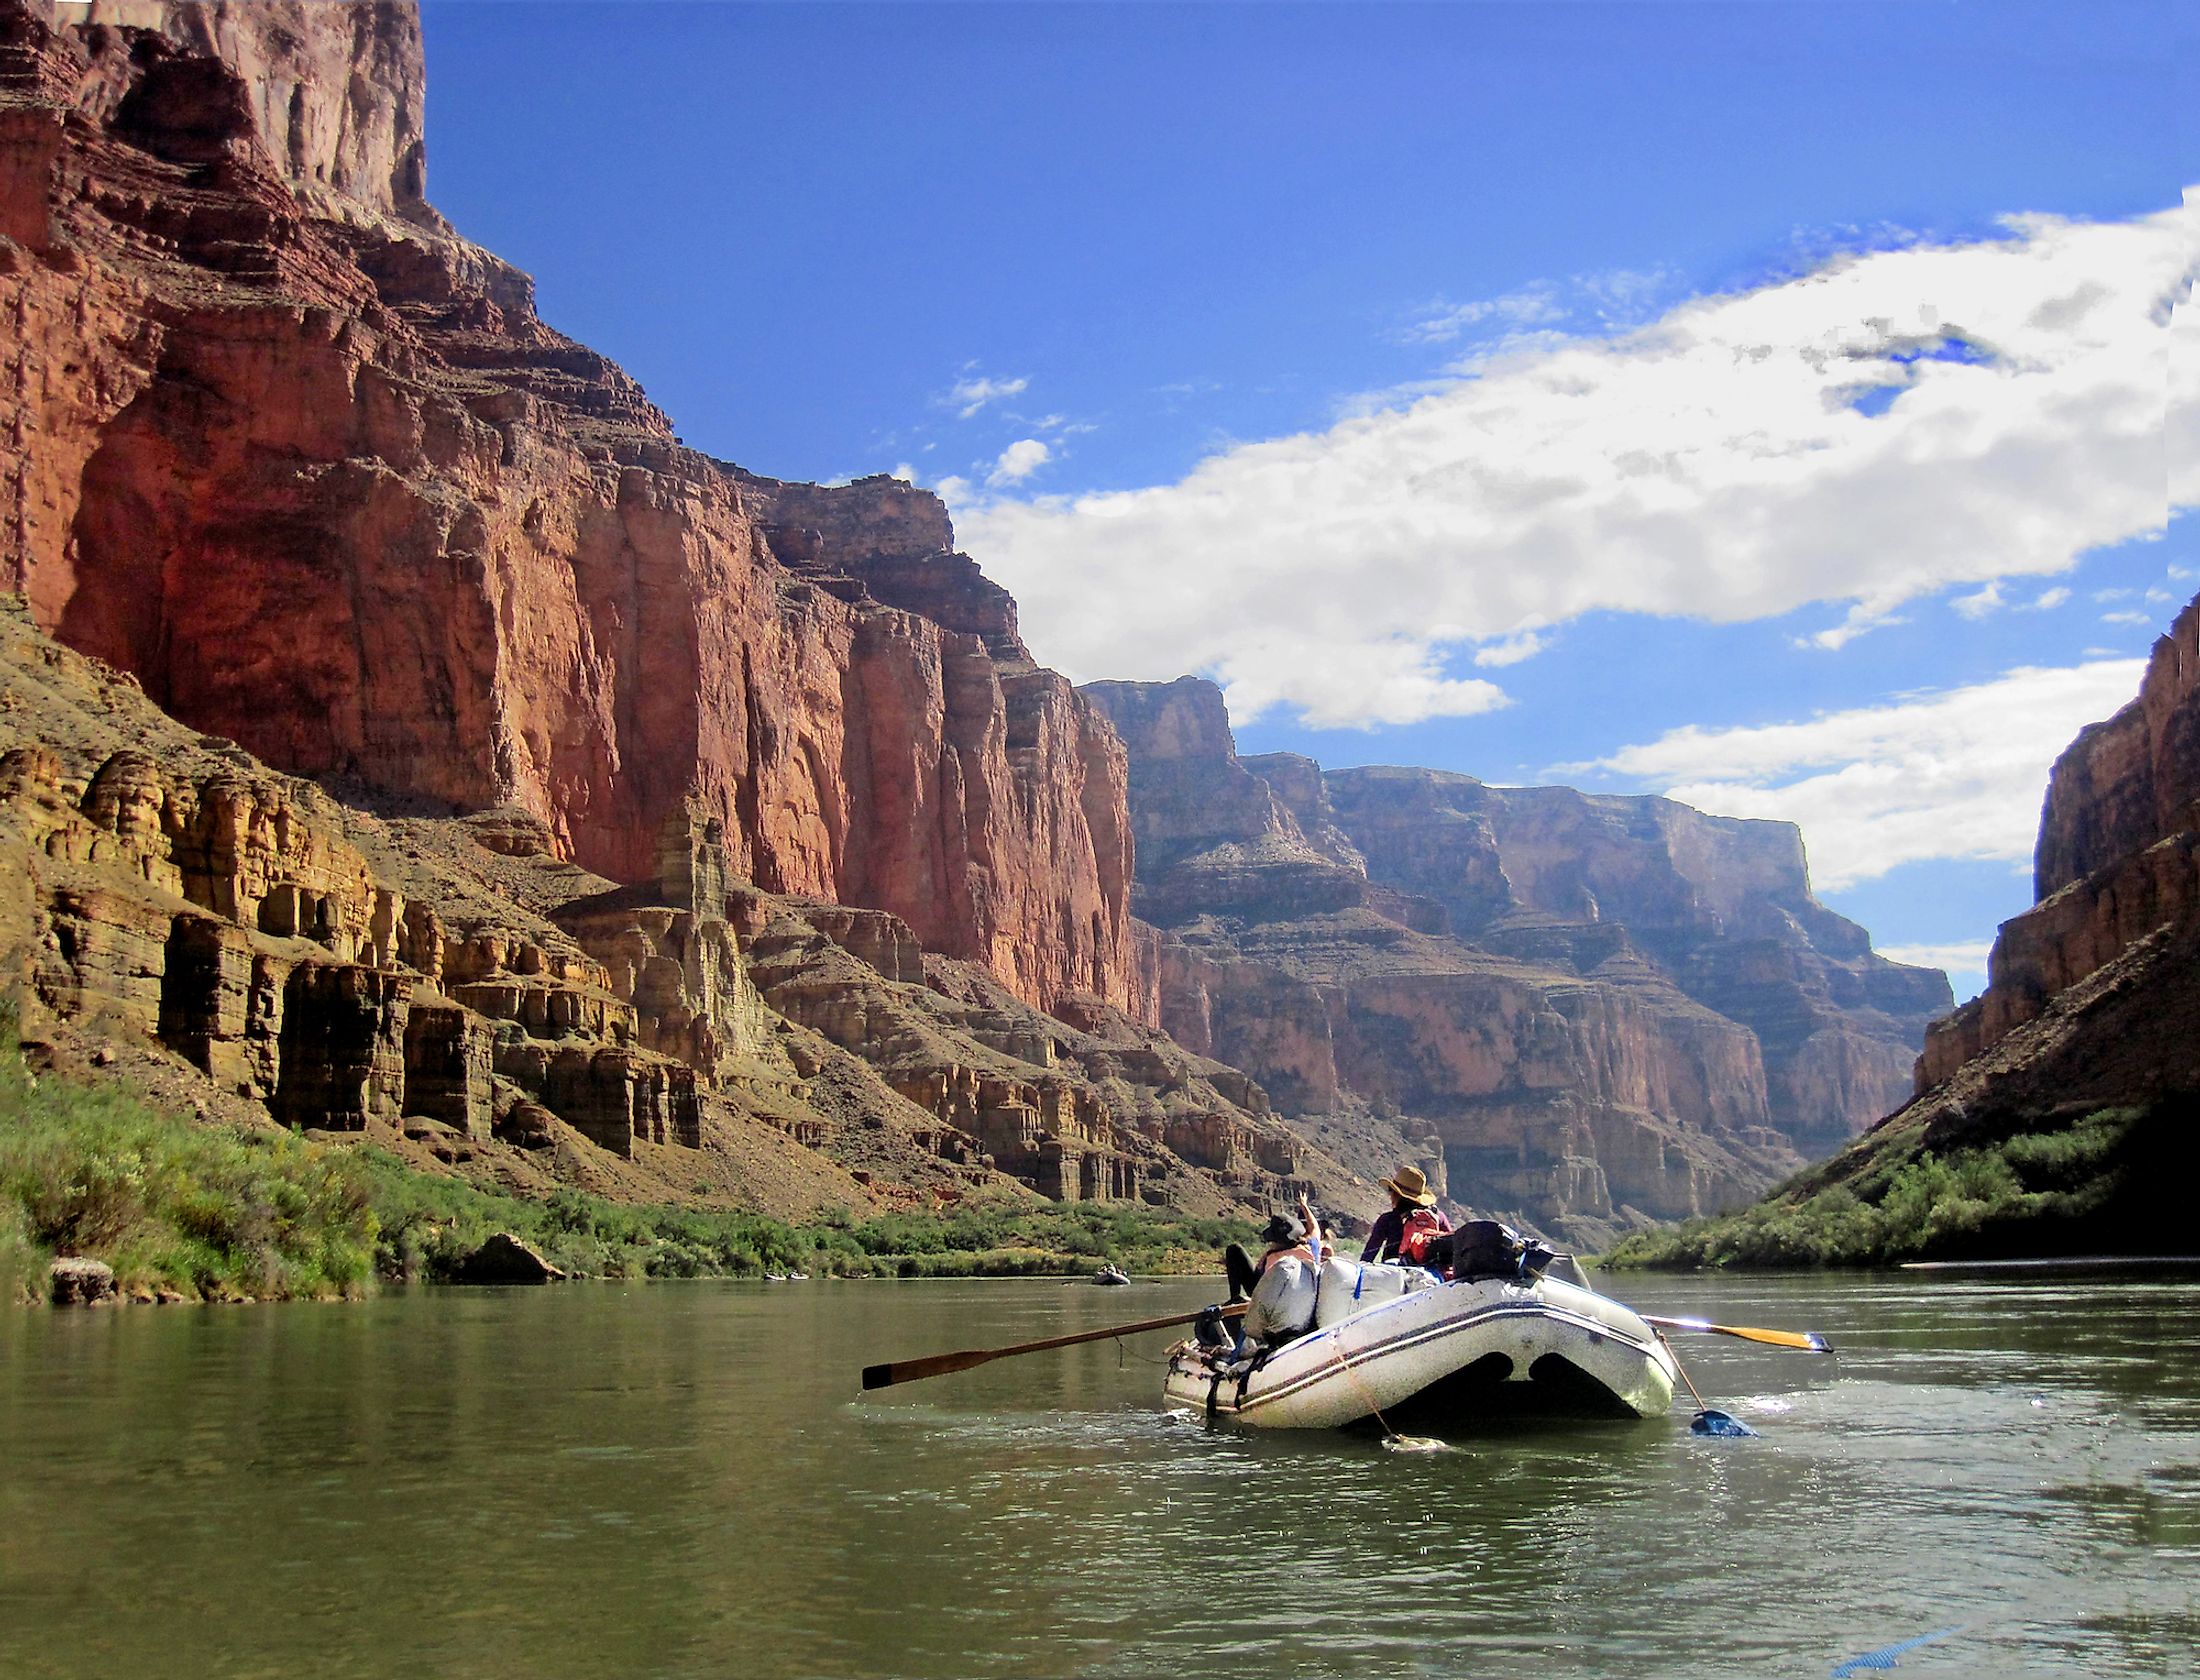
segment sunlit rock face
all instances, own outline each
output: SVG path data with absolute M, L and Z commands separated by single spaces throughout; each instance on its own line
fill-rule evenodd
M 1129 916 L 1130 854 L 1122 749 L 1103 720 L 1022 648 L 1010 600 L 959 555 L 937 499 L 885 478 L 832 488 L 766 481 L 687 449 L 624 372 L 540 322 L 528 278 L 454 234 L 425 201 L 420 34 L 410 7 L 309 4 L 6 3 L 0 11 L 0 291 L 17 347 L 0 400 L 7 475 L 0 583 L 27 594 L 41 627 L 135 675 L 158 705 L 280 767 L 454 810 L 517 807 L 541 821 L 555 851 L 622 882 L 649 879 L 666 819 L 692 807 L 721 825 L 731 869 L 765 887 L 890 910 L 931 950 L 980 963 L 1033 1004 L 1088 995 L 1151 1020 L 1155 987 Z
M 1094 683 L 1082 691 L 1110 715 L 1131 751 L 1132 821 L 1140 842 L 1136 908 L 1163 928 L 1161 1020 L 1186 1043 L 1252 1072 L 1284 1112 L 1330 1141 L 1355 1133 L 1368 1150 L 1434 1151 L 1455 1200 L 1522 1213 L 1581 1241 L 1599 1241 L 1627 1225 L 1736 1205 L 1808 1157 L 1834 1148 L 1902 1101 L 1924 1023 L 1950 1002 L 1944 977 L 1873 956 L 1866 933 L 1811 898 L 1800 837 L 1791 825 L 1714 818 L 1667 800 L 1584 795 L 1565 788 L 1500 789 L 1458 774 L 1390 767 L 1327 772 L 1296 754 L 1236 757 L 1220 692 L 1196 678 L 1169 684 Z
M 684 1200 L 704 1175 L 739 1206 L 934 1209 L 975 1193 L 1149 1202 L 1204 1213 L 1261 1209 L 1313 1190 L 1332 1211 L 1373 1211 L 1373 1191 L 1276 1118 L 1256 1081 L 1161 1034 L 1158 936 L 1133 918 L 1125 749 L 1103 716 L 1024 649 L 1012 600 L 962 555 L 937 498 L 885 477 L 834 487 L 774 482 L 687 449 L 627 375 L 537 318 L 527 277 L 457 236 L 425 200 L 419 21 L 404 5 L 0 2 L 0 300 L 13 332 L 0 399 L 0 584 L 24 598 L 0 623 L 0 870 L 20 888 L 0 906 L 0 959 L 39 1026 L 100 1034 L 238 1112 L 468 1163 L 503 1183 Z
M 2137 697 L 2112 718 L 2084 729 L 2058 759 L 2051 774 L 2035 855 L 2036 906 L 2002 925 L 1989 961 L 1989 984 L 1984 994 L 1932 1028 L 1916 1068 L 1916 1090 L 1929 1092 L 2057 1005 L 2057 999 L 2139 951 L 2187 942 L 2200 906 L 2200 600 L 2186 606 L 2154 648 Z M 2143 1034 L 2157 1055 L 2182 1063 L 2190 1022 L 2170 1011 Z

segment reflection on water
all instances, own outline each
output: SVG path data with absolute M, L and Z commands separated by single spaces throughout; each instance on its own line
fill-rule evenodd
M 368 1304 L 0 1317 L 0 1675 L 507 1676 L 1351 1674 L 1823 1675 L 1846 1659 L 1949 1626 L 1960 1631 L 1902 1657 L 1903 1672 L 2184 1676 L 2200 1672 L 2200 1292 L 2192 1283 L 1810 1279 L 1627 1280 L 1643 1309 L 1826 1331 L 1841 1351 L 1828 1359 L 1697 1336 L 1679 1350 L 1707 1399 L 1760 1427 L 1760 1440 L 1707 1441 L 1668 1421 L 1492 1426 L 1438 1455 L 1392 1454 L 1359 1437 L 1225 1434 L 1159 1407 L 1158 1335 L 1019 1359 L 858 1399 L 855 1374 L 870 1361 L 1018 1340 L 1196 1305 L 1208 1288 L 1187 1282 L 1112 1291 L 1044 1283 L 681 1285 L 397 1294 Z

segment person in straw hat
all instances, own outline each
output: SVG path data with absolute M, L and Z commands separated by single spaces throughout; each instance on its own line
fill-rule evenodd
M 1429 1240 L 1451 1232 L 1450 1222 L 1435 1206 L 1437 1197 L 1416 1165 L 1401 1166 L 1394 1178 L 1379 1180 L 1391 1196 L 1391 1207 L 1374 1221 L 1361 1257 L 1364 1263 L 1403 1257 L 1418 1264 L 1424 1257 Z

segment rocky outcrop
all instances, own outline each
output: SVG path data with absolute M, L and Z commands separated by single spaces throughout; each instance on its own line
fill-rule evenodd
M 500 1081 L 535 1098 L 609 1151 L 630 1154 L 636 1140 L 697 1145 L 695 1069 L 642 1044 L 693 1013 L 694 999 L 619 998 L 607 970 L 552 925 L 458 887 L 403 859 L 375 823 L 310 786 L 269 772 L 227 743 L 194 737 L 158 716 L 130 683 L 46 642 L 19 615 L 0 614 L 0 843 L 21 886 L 6 938 L 35 1006 L 121 1037 L 159 1040 L 224 1089 L 254 1100 L 289 1125 L 349 1133 L 419 1114 L 472 1139 L 491 1135 Z M 743 1024 L 726 1013 L 717 1028 L 738 1035 Z
M 747 1205 L 935 1207 L 977 1191 L 1161 1204 L 1206 1214 L 1273 1205 L 1310 1189 L 1339 1212 L 1371 1212 L 1369 1188 L 1274 1117 L 1260 1088 L 1238 1070 L 1191 1054 L 1093 992 L 1066 993 L 1049 1015 L 1016 995 L 988 967 L 927 952 L 909 924 L 889 912 L 765 893 L 735 875 L 717 821 L 690 810 L 663 825 L 651 879 L 620 887 L 559 857 L 541 820 L 506 807 L 459 818 L 381 815 L 260 765 L 232 743 L 188 731 L 154 709 L 129 678 L 45 639 L 20 606 L 0 611 L 0 873 L 16 885 L 0 903 L 0 978 L 40 1033 L 56 1021 L 144 1052 L 157 1046 L 200 1073 L 202 1089 L 265 1119 L 329 1136 L 357 1136 L 502 1183 L 577 1182 L 613 1195 L 689 1196 L 699 1178 L 738 1181 Z
M 888 479 L 831 488 L 766 481 L 682 447 L 631 379 L 537 319 L 527 278 L 453 235 L 424 200 L 418 20 L 404 6 L 0 2 L 0 298 L 13 344 L 0 385 L 0 584 L 26 593 L 40 626 L 137 677 L 157 705 L 277 767 L 444 811 L 514 810 L 539 824 L 551 853 L 631 886 L 654 879 L 668 822 L 716 822 L 731 873 L 763 887 L 892 912 L 930 952 L 981 964 L 1017 996 L 1045 1007 L 1083 993 L 1150 1020 L 1155 988 L 1131 914 L 1123 752 L 1104 720 L 1022 649 L 1008 598 L 959 555 L 937 499 Z M 702 973 L 715 959 L 678 929 L 641 929 L 629 956 Z
M 1990 957 L 1986 992 L 1932 1027 L 1915 1069 L 1917 1091 L 1939 1087 L 2052 1007 L 2058 998 L 2151 941 L 2179 941 L 2200 919 L 2200 600 L 2186 606 L 2154 648 L 2138 696 L 2111 719 L 2084 729 L 2052 767 L 2035 858 L 2036 905 L 2002 925 Z M 2178 1030 L 2164 1021 L 2163 1044 Z
M 48 1274 L 48 1299 L 53 1306 L 95 1306 L 114 1303 L 120 1299 L 114 1272 L 106 1263 L 95 1259 L 79 1257 L 63 1257 L 50 1262 Z
M 1139 844 L 1135 906 L 1163 928 L 1161 1021 L 1182 1043 L 1251 1072 L 1285 1114 L 1365 1170 L 1388 1170 L 1385 1152 L 1441 1151 L 1432 1169 L 1456 1200 L 1523 1214 L 1584 1243 L 1636 1224 L 1736 1206 L 1812 1154 L 1835 1147 L 1900 1101 L 1924 1022 L 1949 1001 L 1944 978 L 1874 957 L 1866 934 L 1810 897 L 1799 835 L 1790 825 L 1716 819 L 1666 800 L 1582 795 L 1566 788 L 1498 789 L 1461 775 L 1391 767 L 1329 772 L 1295 754 L 1237 758 L 1221 693 L 1203 680 L 1094 684 L 1083 691 L 1112 718 L 1131 750 L 1132 817 Z

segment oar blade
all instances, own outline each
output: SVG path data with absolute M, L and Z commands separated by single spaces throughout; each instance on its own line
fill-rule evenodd
M 1645 1322 L 1664 1328 L 1691 1332 L 1719 1334 L 1769 1345 L 1819 1353 L 1833 1352 L 1831 1341 L 1816 1332 L 1793 1332 L 1752 1327 L 1722 1325 L 1698 1318 L 1676 1318 L 1642 1315 Z
M 905 1361 L 874 1364 L 863 1369 L 861 1383 L 865 1391 L 970 1369 L 999 1356 L 997 1350 L 965 1350 L 946 1354 Z

